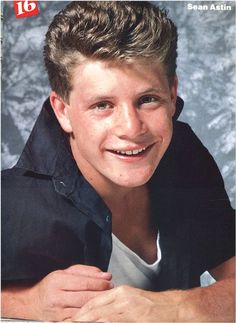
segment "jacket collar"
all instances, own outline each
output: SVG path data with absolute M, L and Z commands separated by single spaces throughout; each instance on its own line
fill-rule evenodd
M 184 101 L 178 96 L 177 97 L 176 106 L 176 110 L 174 116 L 173 115 L 173 120 L 176 121 L 179 117 L 183 109 L 184 105 Z
M 70 150 L 67 137 L 58 122 L 51 107 L 49 97 L 43 105 L 42 109 L 37 119 L 29 138 L 19 159 L 15 166 L 38 174 L 52 176 L 61 171 L 57 166 L 62 166 L 63 162 L 62 159 L 68 161 L 73 167 L 75 163 L 73 160 Z
M 79 171 L 70 149 L 67 136 L 60 126 L 51 107 L 49 99 L 47 99 L 43 105 L 42 109 L 37 119 L 29 138 L 19 159 L 16 166 L 34 174 L 52 177 L 55 179 L 55 183 L 62 183 L 61 188 L 62 194 L 69 194 L 73 189 L 75 182 L 76 175 Z

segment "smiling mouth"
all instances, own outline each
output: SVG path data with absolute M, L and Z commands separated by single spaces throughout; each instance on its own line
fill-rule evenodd
M 150 146 L 146 146 L 148 147 L 132 150 L 108 150 L 114 154 L 122 156 L 134 157 L 143 155 L 146 151 L 151 150 L 149 149 L 153 146 L 151 144 Z

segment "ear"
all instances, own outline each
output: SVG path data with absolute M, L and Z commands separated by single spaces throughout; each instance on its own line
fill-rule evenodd
M 62 128 L 65 132 L 70 133 L 72 132 L 72 128 L 68 113 L 68 107 L 69 107 L 63 100 L 56 92 L 52 91 L 50 95 L 50 102 L 57 119 L 60 124 Z
M 173 81 L 173 82 L 170 89 L 171 94 L 172 110 L 172 116 L 174 116 L 176 109 L 177 94 L 178 84 L 178 79 L 176 75 L 175 74 Z

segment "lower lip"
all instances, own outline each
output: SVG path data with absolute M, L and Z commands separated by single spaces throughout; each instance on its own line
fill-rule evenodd
M 135 155 L 123 155 L 114 153 L 111 151 L 108 152 L 110 153 L 114 156 L 124 161 L 131 162 L 138 161 L 146 157 L 147 155 L 150 151 L 154 145 L 153 143 L 152 145 L 151 145 L 147 148 L 146 149 L 146 150 L 139 154 Z

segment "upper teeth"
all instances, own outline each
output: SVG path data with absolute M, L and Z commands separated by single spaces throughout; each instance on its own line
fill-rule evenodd
M 142 148 L 140 149 L 134 150 L 122 151 L 124 150 L 120 151 L 116 151 L 117 153 L 125 155 L 136 155 L 140 153 L 145 150 L 146 150 L 146 148 Z

